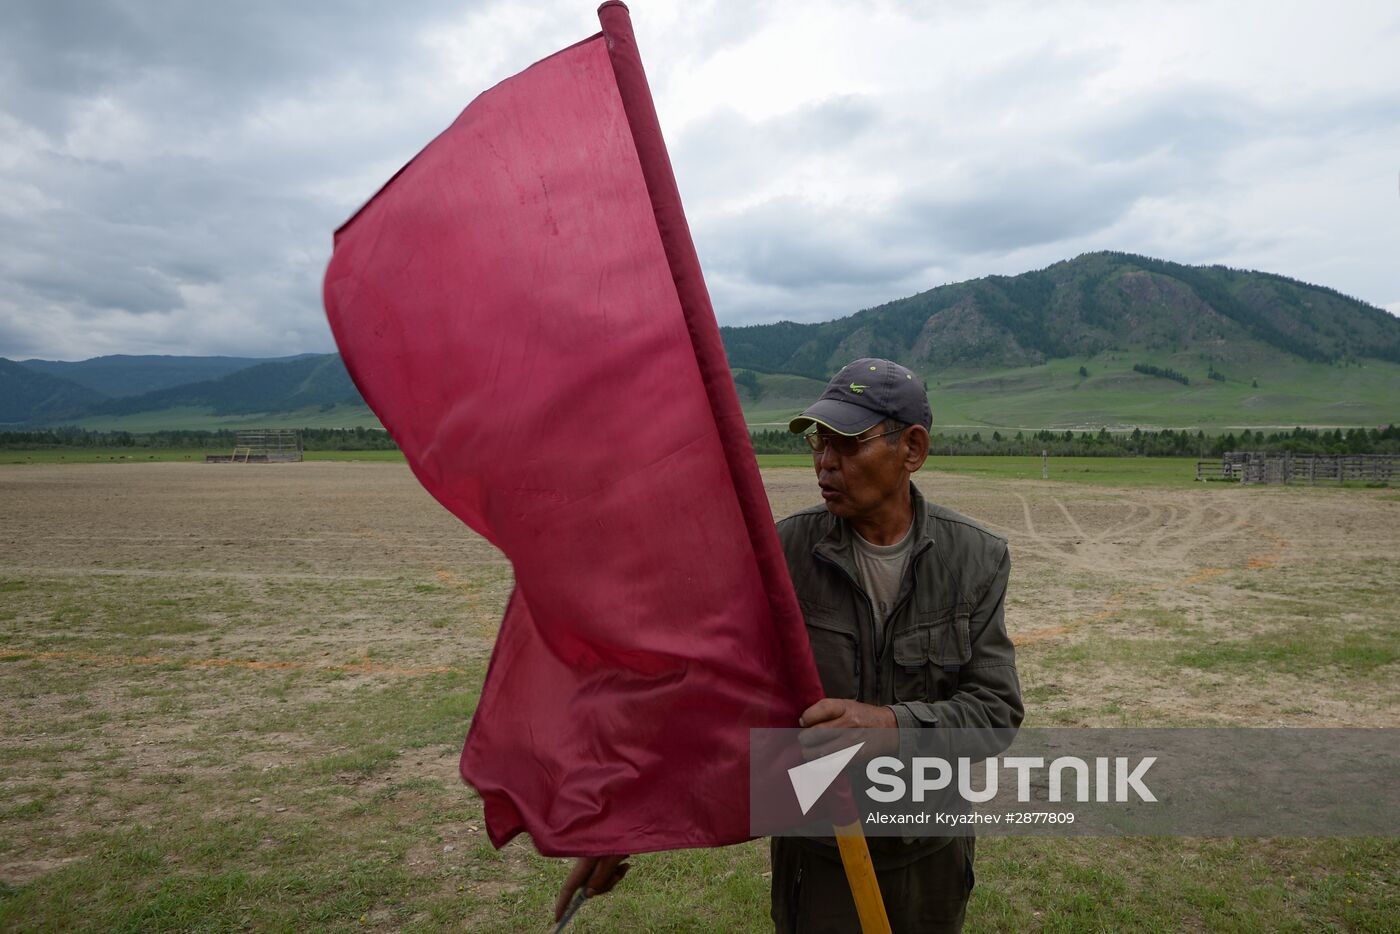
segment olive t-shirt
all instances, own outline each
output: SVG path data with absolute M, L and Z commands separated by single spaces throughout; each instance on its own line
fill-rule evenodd
M 913 541 L 911 521 L 910 528 L 899 542 L 884 546 L 872 544 L 853 531 L 855 563 L 860 574 L 862 584 L 870 598 L 875 619 L 876 653 L 882 652 L 885 623 L 898 597 L 907 568 Z

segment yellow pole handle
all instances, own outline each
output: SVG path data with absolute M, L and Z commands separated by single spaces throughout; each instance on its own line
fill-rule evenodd
M 862 826 L 858 819 L 853 823 L 835 826 L 834 831 L 843 865 L 858 913 L 862 934 L 891 934 L 891 928 L 880 891 L 872 860 Z

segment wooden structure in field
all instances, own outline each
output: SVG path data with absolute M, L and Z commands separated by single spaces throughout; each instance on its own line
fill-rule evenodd
M 1226 452 L 1221 459 L 1196 461 L 1196 477 L 1197 481 L 1220 480 L 1252 484 L 1305 483 L 1312 486 L 1321 483 L 1341 484 L 1351 481 L 1388 485 L 1400 475 L 1400 455 L 1340 455 L 1251 452 Z
M 275 463 L 295 462 L 303 460 L 303 446 L 299 431 L 295 429 L 248 429 L 236 431 L 234 451 L 228 455 L 206 455 L 206 463 Z

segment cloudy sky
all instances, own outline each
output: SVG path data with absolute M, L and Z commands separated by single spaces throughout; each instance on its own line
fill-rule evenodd
M 1119 249 L 1180 261 L 1263 269 L 1326 285 L 1400 313 L 1400 4 L 1380 2 L 1081 3 L 632 0 L 632 17 L 708 282 L 722 324 L 827 319 L 948 282 L 1033 269 L 1091 250 Z M 334 228 L 483 89 L 598 29 L 593 2 L 285 2 L 178 0 L 18 0 L 7 4 L 0 40 L 0 357 L 74 359 L 109 353 L 276 355 L 333 349 L 318 291 Z

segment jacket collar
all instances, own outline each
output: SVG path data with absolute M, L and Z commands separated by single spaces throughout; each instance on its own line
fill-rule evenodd
M 859 579 L 853 556 L 853 538 L 855 533 L 849 521 L 839 517 L 829 516 L 831 524 L 827 532 L 813 548 L 814 554 L 819 554 L 837 563 L 849 572 L 855 579 Z M 933 520 L 928 512 L 925 499 L 912 480 L 910 486 L 913 521 L 911 534 L 915 536 L 912 546 L 911 558 L 918 555 L 933 544 Z

